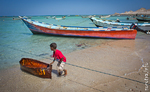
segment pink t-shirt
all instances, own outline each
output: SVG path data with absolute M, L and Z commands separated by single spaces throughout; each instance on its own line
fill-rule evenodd
M 53 56 L 55 59 L 59 59 L 59 61 L 62 57 L 63 58 L 63 62 L 66 62 L 66 58 L 62 53 L 62 52 L 56 49 L 55 54 L 53 51 Z

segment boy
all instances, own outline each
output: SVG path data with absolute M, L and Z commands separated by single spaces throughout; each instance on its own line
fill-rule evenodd
M 60 76 L 62 71 L 64 71 L 64 76 L 68 75 L 67 74 L 67 70 L 65 69 L 64 68 L 66 62 L 66 58 L 62 53 L 62 52 L 57 49 L 55 48 L 57 48 L 57 44 L 56 43 L 52 43 L 50 44 L 50 48 L 53 52 L 53 56 L 54 58 L 53 62 L 50 63 L 51 66 L 55 61 L 55 60 L 58 61 L 57 67 L 58 75 Z

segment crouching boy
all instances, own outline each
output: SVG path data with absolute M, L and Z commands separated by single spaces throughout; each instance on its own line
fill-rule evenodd
M 64 56 L 60 50 L 56 49 L 57 48 L 57 44 L 56 43 L 52 43 L 50 44 L 50 48 L 53 52 L 53 56 L 54 58 L 53 62 L 50 63 L 51 66 L 55 61 L 58 61 L 57 67 L 58 75 L 61 76 L 61 74 L 64 70 L 64 76 L 68 75 L 67 74 L 67 70 L 64 68 L 65 66 L 66 61 L 66 57 Z

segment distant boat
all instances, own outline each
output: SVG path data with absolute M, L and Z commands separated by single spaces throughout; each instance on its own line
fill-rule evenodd
M 107 27 L 120 26 L 128 26 L 128 27 L 132 25 L 132 22 L 118 22 L 114 20 L 110 20 L 102 19 L 94 17 L 93 17 L 91 18 L 90 18 L 93 23 L 98 27 Z M 142 26 L 149 26 L 150 28 L 150 23 L 146 23 L 148 22 L 144 23 L 136 23 L 134 24 L 141 27 Z
M 135 39 L 137 32 L 135 29 L 131 29 L 128 27 L 88 27 L 72 26 L 67 26 L 51 24 L 40 22 L 33 20 L 25 18 L 21 18 L 23 21 L 31 31 L 34 34 L 45 34 L 50 35 L 67 36 L 83 37 L 87 37 L 102 38 L 107 38 L 124 39 Z
M 52 17 L 53 19 L 57 17 L 55 16 Z
M 112 15 L 108 15 L 106 16 L 100 16 L 100 18 L 108 18 Z
M 15 18 L 17 17 L 13 18 L 13 20 L 20 20 L 22 18 Z
M 50 16 L 46 16 L 46 19 L 50 19 L 51 17 Z
M 138 17 L 136 18 L 138 21 L 149 22 L 150 22 L 150 18 L 146 17 Z
M 51 17 L 56 20 L 62 20 L 66 18 L 66 16 L 62 16 L 61 18 L 56 18 L 55 16 Z
M 60 18 L 53 18 L 56 20 L 62 20 L 66 18 L 67 17 L 64 17 Z
M 84 15 L 86 16 L 80 16 L 83 18 L 91 18 L 93 16 L 89 15 L 90 16 Z
M 44 78 L 53 78 L 51 77 L 52 65 L 50 67 L 49 64 L 36 60 L 28 58 L 23 58 L 19 61 L 21 70 L 25 71 L 39 77 Z

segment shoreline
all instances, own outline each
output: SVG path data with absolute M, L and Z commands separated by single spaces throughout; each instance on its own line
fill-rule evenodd
M 22 91 L 43 92 L 51 91 L 58 92 L 62 91 L 69 92 L 71 91 L 76 92 L 83 92 L 87 91 L 98 92 L 105 92 L 128 91 L 145 92 L 145 89 L 146 85 L 142 83 L 146 83 L 144 79 L 145 79 L 145 74 L 146 74 L 144 65 L 147 63 L 150 64 L 150 57 L 149 59 L 150 51 L 150 44 L 149 35 L 147 35 L 143 33 L 142 33 L 137 36 L 135 40 L 114 40 L 102 43 L 101 45 L 84 49 L 79 50 L 66 54 L 65 55 L 67 59 L 66 69 L 68 70 L 68 74 L 66 77 L 62 76 L 63 77 L 57 77 L 56 66 L 56 62 L 53 64 L 52 79 L 43 79 L 29 74 L 20 70 L 20 68 L 19 64 L 9 69 L 4 70 L 0 71 L 1 72 L 0 79 L 1 83 L 0 84 L 0 90 L 4 92 L 11 91 Z M 52 62 L 48 59 L 43 59 L 39 61 L 42 61 L 48 63 Z M 148 84 L 150 84 L 150 77 L 148 77 Z M 150 67 L 147 67 L 149 72 L 150 71 Z M 148 89 L 150 90 L 150 85 L 148 85 Z

